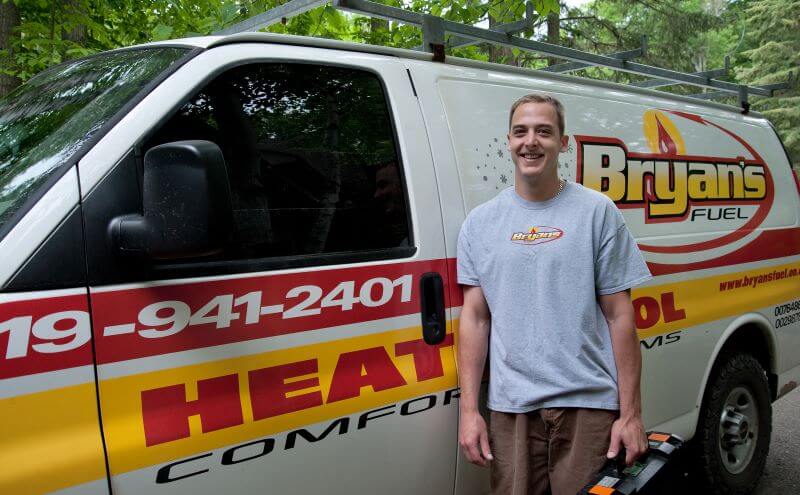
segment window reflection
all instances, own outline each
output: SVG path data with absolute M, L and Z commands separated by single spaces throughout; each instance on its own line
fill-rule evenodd
M 20 209 L 28 198 L 57 170 L 77 152 L 125 105 L 150 82 L 186 53 L 186 49 L 172 48 L 155 48 L 112 52 L 66 63 L 41 73 L 0 101 L 0 228 Z
M 259 64 L 235 68 L 217 78 L 189 100 L 146 146 L 184 139 L 204 139 L 218 143 L 227 163 L 233 198 L 235 235 L 223 256 L 227 259 L 257 258 L 371 250 L 408 245 L 410 241 L 404 187 L 396 153 L 391 122 L 382 87 L 377 77 L 364 71 L 302 64 Z

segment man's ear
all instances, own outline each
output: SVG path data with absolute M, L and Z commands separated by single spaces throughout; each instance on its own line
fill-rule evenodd
M 560 152 L 563 152 L 567 151 L 569 142 L 569 136 L 564 134 L 561 138 L 561 147 Z
M 511 137 L 510 130 L 509 133 L 507 135 L 507 149 L 508 151 L 512 151 L 510 143 L 511 141 Z

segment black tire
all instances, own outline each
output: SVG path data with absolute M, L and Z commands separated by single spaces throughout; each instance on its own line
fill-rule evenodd
M 771 434 L 772 411 L 768 380 L 763 367 L 753 356 L 743 353 L 734 353 L 720 356 L 711 374 L 704 396 L 695 438 L 696 472 L 699 483 L 704 487 L 702 493 L 741 495 L 749 494 L 754 490 L 762 474 L 766 462 Z

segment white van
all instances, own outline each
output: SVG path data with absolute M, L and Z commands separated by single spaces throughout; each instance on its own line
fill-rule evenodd
M 633 293 L 644 363 L 642 386 L 645 426 L 697 440 L 698 461 L 719 491 L 753 487 L 765 464 L 771 429 L 771 402 L 795 387 L 800 375 L 800 195 L 785 152 L 767 119 L 728 107 L 620 85 L 458 59 L 432 63 L 430 54 L 323 40 L 249 33 L 224 37 L 195 38 L 108 52 L 55 67 L 31 80 L 0 104 L 0 460 L 0 493 L 18 494 L 468 494 L 488 492 L 487 471 L 465 463 L 457 448 L 458 384 L 453 350 L 462 296 L 455 279 L 456 238 L 467 211 L 512 185 L 514 173 L 505 140 L 509 105 L 531 91 L 552 94 L 565 103 L 569 151 L 561 156 L 561 176 L 607 193 L 620 208 L 656 278 Z

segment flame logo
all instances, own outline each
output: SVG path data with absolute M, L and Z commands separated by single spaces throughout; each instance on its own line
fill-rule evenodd
M 532 227 L 526 232 L 514 232 L 510 238 L 511 242 L 528 245 L 535 245 L 552 241 L 559 239 L 565 234 L 561 229 L 545 226 L 539 226 L 537 227 Z
M 738 227 L 727 230 L 718 229 L 722 235 L 686 244 L 669 243 L 653 245 L 640 243 L 639 248 L 643 251 L 668 255 L 703 252 L 728 246 L 743 239 L 758 237 L 759 228 L 770 213 L 775 200 L 774 179 L 764 159 L 747 139 L 703 116 L 677 111 L 650 109 L 642 114 L 643 132 L 650 152 L 630 152 L 621 139 L 605 136 L 573 135 L 577 145 L 577 161 L 576 182 L 604 193 L 614 201 L 619 208 L 644 209 L 644 223 L 700 221 L 701 216 L 691 217 L 704 206 L 743 205 L 756 206 L 755 211 L 724 220 L 736 220 Z M 677 118 L 684 132 L 719 140 L 715 150 L 719 155 L 686 155 L 686 143 L 674 122 Z M 656 266 L 705 267 L 717 266 L 711 254 L 697 255 L 706 259 L 688 262 L 683 258 L 677 258 L 674 266 L 671 261 L 657 262 Z M 731 260 L 739 260 L 746 246 L 727 248 L 735 250 Z M 676 242 L 682 242 L 681 236 L 675 236 Z M 636 164 L 632 175 L 630 163 Z
M 680 133 L 675 125 L 666 114 L 658 110 L 647 110 L 643 116 L 643 131 L 648 143 L 648 145 L 652 153 L 668 154 L 673 155 L 684 155 L 686 151 L 685 143 Z

